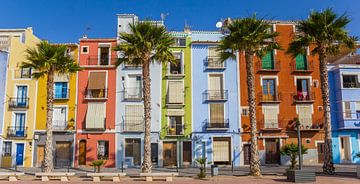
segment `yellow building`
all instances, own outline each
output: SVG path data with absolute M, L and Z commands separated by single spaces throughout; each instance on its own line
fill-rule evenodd
M 54 76 L 54 98 L 53 121 L 52 123 L 53 129 L 54 166 L 58 168 L 70 166 L 73 166 L 74 145 L 76 105 L 77 90 L 76 89 L 76 73 L 63 75 L 58 74 Z M 36 117 L 35 134 L 34 139 L 33 166 L 40 167 L 43 162 L 44 158 L 46 119 L 47 92 L 45 89 L 47 88 L 46 77 L 38 79 L 38 86 L 39 90 L 37 94 Z M 78 44 L 62 44 L 68 47 L 67 53 L 73 57 L 77 62 L 78 58 Z
M 32 28 L 28 28 L 24 29 L 0 29 L 0 37 L 2 48 L 8 47 L 6 49 L 8 53 L 8 64 L 6 72 L 6 78 L 5 97 L 2 132 L 3 143 L 2 144 L 1 167 L 31 167 L 33 162 L 32 151 L 33 153 L 33 142 L 35 123 L 37 94 L 39 90 L 37 80 L 32 78 L 30 69 L 20 69 L 20 66 L 23 61 L 26 61 L 25 54 L 25 49 L 35 47 L 40 41 L 33 33 Z

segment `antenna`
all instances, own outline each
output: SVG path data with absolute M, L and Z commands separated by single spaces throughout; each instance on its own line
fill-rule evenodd
M 164 21 L 166 17 L 167 15 L 168 17 L 169 13 L 161 13 L 161 19 L 164 23 Z
M 90 27 L 86 27 L 85 32 L 83 35 L 83 38 L 87 38 L 88 32 L 92 29 Z
M 216 23 L 216 28 L 220 29 L 221 27 L 222 29 L 223 23 L 220 21 Z

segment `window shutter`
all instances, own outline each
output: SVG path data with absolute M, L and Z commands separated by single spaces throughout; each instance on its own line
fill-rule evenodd
M 264 127 L 267 128 L 278 128 L 278 115 L 279 111 L 278 106 L 267 106 L 263 105 L 262 108 L 264 116 Z
M 299 70 L 303 70 L 307 69 L 306 62 L 306 55 L 302 54 L 298 54 L 295 59 L 296 61 L 296 69 Z
M 91 72 L 89 77 L 88 88 L 89 89 L 105 89 L 106 87 L 106 72 Z
M 183 90 L 184 92 L 183 85 L 183 81 L 169 81 L 168 84 L 168 103 L 171 104 L 183 104 L 184 102 L 184 95 Z
M 214 161 L 217 162 L 228 162 L 230 160 L 229 157 L 229 141 L 213 141 L 213 149 Z
M 350 102 L 343 102 L 344 114 L 345 118 L 351 118 L 351 109 Z
M 224 104 L 210 104 L 210 123 L 224 123 Z
M 299 105 L 297 106 L 298 110 L 298 113 L 300 124 L 306 127 L 306 126 L 311 127 L 312 125 L 312 117 L 311 106 L 308 105 L 304 106 L 306 105 L 301 106 Z
M 274 54 L 273 51 L 269 51 L 262 59 L 262 69 L 274 69 L 273 54 Z

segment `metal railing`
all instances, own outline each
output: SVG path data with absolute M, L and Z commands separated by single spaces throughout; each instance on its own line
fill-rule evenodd
M 144 132 L 145 129 L 144 120 L 143 116 L 125 116 L 124 119 L 124 124 L 123 131 L 126 132 Z
M 356 82 L 343 82 L 343 88 L 360 88 L 360 83 Z
M 292 61 L 294 62 L 291 62 L 291 71 L 294 72 L 312 72 L 314 69 L 313 62 L 306 61 L 304 67 L 299 67 L 296 65 L 296 61 Z
M 56 131 L 63 131 L 68 130 L 68 126 L 67 121 L 59 120 L 53 120 L 52 123 L 52 129 Z
M 124 99 L 127 100 L 142 100 L 142 88 L 124 88 Z
M 173 127 L 168 127 L 167 135 L 170 136 L 179 136 L 184 134 L 184 125 L 180 124 L 177 124 Z
M 294 103 L 309 102 L 313 102 L 315 99 L 315 93 L 313 92 L 298 92 L 296 93 L 292 93 L 293 101 Z
M 24 68 L 20 69 L 14 70 L 14 78 L 17 79 L 30 79 L 32 74 L 32 72 L 31 68 Z
M 208 129 L 228 129 L 229 127 L 229 119 L 217 120 L 212 120 L 206 119 L 205 122 L 205 128 Z
M 16 97 L 13 97 L 9 98 L 9 108 L 28 108 L 29 106 L 29 98 L 25 97 L 19 97 L 21 98 Z
M 114 65 L 116 63 L 117 59 L 117 55 L 111 55 L 111 57 L 109 57 L 109 55 L 100 56 L 98 55 L 91 55 L 93 56 L 88 56 L 87 61 L 87 63 L 86 64 L 90 66 L 105 66 Z
M 27 131 L 28 127 L 22 126 L 8 126 L 7 132 L 7 136 L 10 137 L 17 138 L 15 137 L 22 138 L 27 137 Z
M 107 92 L 108 92 L 107 88 L 103 89 L 86 89 L 85 92 L 86 93 L 85 96 L 86 99 L 106 99 L 107 97 Z
M 58 92 L 54 91 L 54 99 L 57 100 L 65 99 L 69 99 L 70 98 L 69 94 L 70 96 L 70 90 L 68 89 L 65 91 L 60 92 L 62 93 L 56 93 Z
M 205 90 L 203 93 L 203 100 L 206 101 L 224 101 L 228 100 L 228 90 Z
M 221 58 L 217 56 L 208 56 L 206 59 L 204 64 L 205 64 L 206 69 L 225 69 L 226 67 L 225 62 L 223 62 L 219 59 Z
M 259 61 L 255 64 L 256 71 L 264 72 L 268 71 L 271 72 L 275 72 L 280 71 L 280 61 L 276 60 L 272 60 L 273 64 L 272 62 L 272 66 L 268 67 L 264 67 L 262 62 L 261 60 Z

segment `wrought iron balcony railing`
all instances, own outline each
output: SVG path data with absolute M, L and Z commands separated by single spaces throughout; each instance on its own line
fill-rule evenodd
M 257 97 L 259 102 L 262 103 L 270 103 L 274 102 L 274 103 L 282 101 L 281 100 L 281 93 L 269 94 L 267 94 L 259 93 Z
M 7 137 L 16 138 L 22 138 L 27 137 L 27 131 L 28 127 L 22 126 L 8 126 L 7 133 Z
M 276 60 L 273 60 L 271 66 L 264 66 L 262 61 L 261 60 L 259 61 L 255 64 L 256 71 L 261 72 L 276 72 L 280 71 L 281 68 L 280 61 Z
M 88 56 L 87 60 L 86 65 L 91 66 L 105 66 L 114 65 L 116 62 L 118 57 L 116 56 L 118 55 L 111 55 L 111 57 L 108 56 L 110 55 L 103 56 L 95 55 L 91 55 L 93 56 Z
M 125 116 L 124 119 L 123 131 L 126 132 L 144 132 L 145 129 L 144 120 L 143 116 Z
M 204 64 L 205 64 L 206 69 L 224 69 L 226 68 L 226 64 L 220 60 L 220 57 L 216 56 L 208 56 L 206 59 Z
M 88 89 L 84 92 L 86 92 L 85 97 L 87 99 L 107 99 L 107 95 L 108 91 L 106 87 L 105 89 Z
M 180 136 L 184 134 L 184 125 L 180 124 L 177 124 L 173 127 L 168 127 L 167 135 L 170 136 Z
M 142 100 L 142 88 L 125 88 L 124 91 L 124 100 Z
M 14 109 L 24 109 L 29 107 L 29 98 L 27 97 L 13 97 L 9 98 L 9 108 Z
M 203 100 L 206 101 L 224 101 L 228 100 L 228 90 L 207 90 L 203 92 Z
M 228 129 L 229 127 L 229 119 L 213 120 L 206 119 L 205 122 L 205 128 L 208 130 L 217 130 Z
M 302 66 L 296 64 L 296 61 L 292 61 L 294 62 L 291 62 L 291 71 L 294 72 L 304 72 L 302 73 L 306 72 L 310 73 L 311 72 L 314 70 L 313 62 L 306 61 Z
M 315 98 L 315 93 L 313 92 L 298 92 L 296 93 L 292 93 L 293 101 L 295 103 L 309 103 L 314 102 Z

